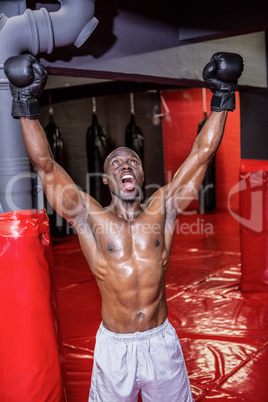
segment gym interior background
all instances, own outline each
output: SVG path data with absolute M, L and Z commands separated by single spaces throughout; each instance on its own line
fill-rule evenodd
M 144 138 L 145 200 L 157 187 L 166 184 L 189 153 L 205 111 L 209 112 L 211 93 L 203 88 L 202 69 L 215 51 L 232 51 L 242 54 L 245 61 L 245 70 L 239 82 L 236 111 L 229 114 L 224 137 L 215 162 L 216 208 L 206 213 L 200 213 L 198 198 L 178 221 L 167 277 L 167 292 L 170 320 L 175 327 L 180 338 L 195 400 L 248 401 L 264 400 L 267 396 L 268 315 L 267 248 L 267 174 L 268 168 L 267 119 L 268 113 L 267 90 L 267 5 L 257 1 L 253 6 L 242 6 L 228 0 L 219 14 L 212 2 L 207 2 L 205 7 L 199 2 L 193 3 L 149 1 L 145 4 L 135 1 L 97 0 L 95 14 L 100 23 L 80 48 L 70 45 L 54 49 L 51 54 L 36 52 L 49 71 L 48 85 L 40 100 L 42 126 L 47 126 L 49 119 L 49 108 L 53 106 L 54 118 L 62 135 L 64 147 L 64 166 L 79 187 L 87 191 L 87 179 L 86 132 L 92 121 L 93 101 L 95 101 L 98 120 L 113 147 L 125 145 L 125 131 L 130 119 L 132 93 L 134 103 L 136 124 L 141 128 Z M 75 233 L 70 229 L 69 235 L 61 237 L 53 236 L 53 270 L 52 287 L 56 288 L 57 304 L 55 319 L 59 326 L 58 345 L 62 372 L 61 378 L 68 402 L 86 401 L 90 383 L 95 336 L 100 320 L 100 299 L 95 281 L 84 260 Z M 9 388 L 20 393 L 26 380 L 18 375 L 22 366 L 23 354 L 18 346 L 26 335 L 21 324 L 19 329 L 9 319 L 2 333 L 1 393 L 6 396 L 6 379 L 9 378 Z M 44 7 L 50 12 L 56 12 L 62 7 L 58 1 L 0 1 L 0 12 L 10 18 L 24 13 L 26 9 L 39 10 Z M 2 269 L 2 304 L 8 312 L 7 293 L 14 292 L 16 299 L 19 292 L 5 280 L 6 270 Z M 12 362 L 17 361 L 17 371 L 6 363 L 12 354 Z M 38 371 L 43 369 L 42 362 L 33 359 Z M 83 1 L 76 1 L 76 8 L 83 10 Z M 39 376 L 35 389 L 43 387 L 42 381 Z M 4 33 L 3 18 L 0 27 Z

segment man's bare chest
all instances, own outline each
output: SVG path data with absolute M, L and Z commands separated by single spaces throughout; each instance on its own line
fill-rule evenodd
M 107 253 L 114 257 L 123 255 L 126 257 L 128 254 L 142 257 L 145 252 L 146 256 L 148 253 L 156 251 L 164 246 L 164 232 L 163 225 L 159 222 L 155 220 L 148 221 L 140 220 L 133 222 L 127 222 L 123 220 L 110 220 L 106 219 L 101 222 L 97 222 L 92 229 L 94 232 L 102 252 Z

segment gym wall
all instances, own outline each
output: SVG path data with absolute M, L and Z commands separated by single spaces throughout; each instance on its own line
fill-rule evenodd
M 155 114 L 161 113 L 161 107 L 159 93 L 152 91 L 134 93 L 135 116 L 137 125 L 141 127 L 144 137 L 145 198 L 147 198 L 159 187 L 170 181 L 176 171 L 186 158 L 191 150 L 192 145 L 196 137 L 199 123 L 203 118 L 204 107 L 203 109 L 202 87 L 193 89 L 171 90 L 162 91 L 164 99 L 170 111 L 169 116 L 157 118 Z M 85 142 L 87 129 L 91 125 L 92 115 L 92 98 L 58 100 L 53 106 L 55 121 L 59 127 L 63 137 L 66 164 L 65 168 L 78 186 L 87 192 L 86 176 L 87 172 L 87 162 Z M 240 156 L 240 116 L 239 93 L 236 97 L 237 103 L 236 111 L 229 113 L 223 140 L 216 156 L 216 210 L 227 209 L 229 192 L 239 180 Z M 104 127 L 105 133 L 114 147 L 125 146 L 125 130 L 130 118 L 130 94 L 119 94 L 96 97 L 96 107 L 99 124 Z M 48 124 L 48 105 L 43 105 L 41 109 L 40 121 L 44 127 Z M 238 211 L 239 207 L 238 195 L 233 195 L 230 200 L 232 211 Z M 209 115 L 211 94 L 207 89 L 206 94 L 206 105 Z M 198 209 L 198 199 L 191 204 L 190 209 Z
M 173 90 L 163 91 L 163 96 L 170 111 L 170 115 L 163 119 L 163 137 L 164 147 L 165 175 L 166 181 L 169 181 L 176 171 L 186 158 L 190 152 L 198 131 L 198 126 L 204 115 L 202 88 L 195 89 Z M 223 210 L 228 208 L 228 198 L 230 190 L 239 182 L 240 156 L 240 110 L 239 95 L 237 91 L 236 96 L 236 111 L 228 113 L 224 136 L 216 155 L 216 175 L 215 179 L 216 187 L 216 211 Z M 230 206 L 232 211 L 239 211 L 239 198 L 237 193 L 230 198 Z M 206 89 L 206 105 L 207 113 L 209 116 L 210 110 L 211 92 Z M 198 209 L 198 202 L 194 201 L 189 208 L 194 209 Z
M 78 186 L 85 191 L 87 190 L 87 183 L 86 179 L 87 169 L 86 142 L 86 133 L 88 128 L 92 122 L 92 98 L 88 98 L 60 100 L 56 102 L 53 106 L 55 122 L 59 127 L 63 137 L 64 145 L 65 159 L 66 163 L 65 168 Z M 155 91 L 148 91 L 134 93 L 134 100 L 136 124 L 141 127 L 144 137 L 144 159 L 145 181 L 145 199 L 149 197 L 155 190 L 164 184 L 164 168 L 162 134 L 162 123 L 161 118 L 155 119 L 154 115 L 161 112 L 161 108 L 159 94 Z M 103 126 L 106 135 L 112 144 L 112 149 L 121 146 L 125 146 L 125 131 L 130 119 L 130 94 L 111 95 L 96 97 L 96 110 L 99 124 Z M 41 106 L 41 115 L 40 120 L 44 128 L 48 123 L 48 105 Z M 53 104 L 53 90 L 51 94 Z

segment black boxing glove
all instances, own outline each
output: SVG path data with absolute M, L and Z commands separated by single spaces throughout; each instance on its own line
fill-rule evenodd
M 32 54 L 23 54 L 23 55 L 11 57 L 4 62 L 4 70 L 6 75 L 9 80 L 11 93 L 13 98 L 12 105 L 12 111 L 11 113 L 14 118 L 18 118 L 22 116 L 32 119 L 37 119 L 40 115 L 39 103 L 36 98 L 42 94 L 47 80 L 47 73 L 45 68 Z
M 208 64 L 204 67 L 203 74 L 203 78 L 209 88 L 214 94 L 211 101 L 211 110 L 214 111 L 228 110 L 233 111 L 235 108 L 235 93 L 237 86 L 238 79 L 241 75 L 244 67 L 243 58 L 237 53 L 219 52 L 214 54 Z

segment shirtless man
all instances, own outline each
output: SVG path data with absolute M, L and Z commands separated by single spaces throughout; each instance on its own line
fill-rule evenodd
M 140 203 L 140 191 L 144 177 L 141 161 L 134 151 L 124 147 L 118 148 L 107 157 L 104 166 L 103 182 L 109 186 L 112 199 L 109 207 L 104 208 L 90 196 L 80 191 L 69 176 L 53 159 L 43 130 L 38 120 L 39 109 L 36 97 L 41 94 L 46 82 L 46 71 L 32 55 L 22 55 L 8 59 L 4 66 L 13 97 L 12 114 L 15 118 L 20 118 L 24 143 L 30 159 L 42 182 L 44 191 L 50 203 L 56 211 L 71 223 L 77 231 L 83 253 L 97 281 L 102 298 L 102 322 L 97 334 L 90 394 L 89 401 L 137 401 L 139 390 L 144 401 L 188 402 L 193 401 L 181 348 L 175 331 L 167 319 L 167 304 L 165 294 L 165 276 L 171 249 L 176 218 L 189 204 L 199 191 L 207 167 L 219 146 L 223 135 L 228 110 L 234 110 L 237 81 L 243 70 L 243 61 L 240 55 L 228 53 L 216 53 L 205 67 L 203 73 L 205 81 L 214 94 L 211 103 L 211 114 L 194 143 L 190 155 L 178 170 L 171 183 L 156 191 L 144 206 Z

